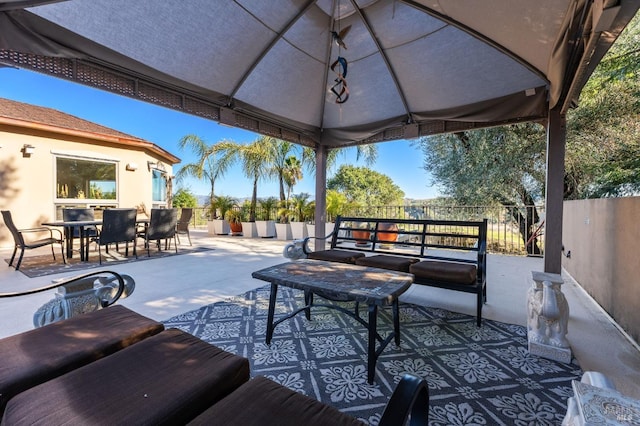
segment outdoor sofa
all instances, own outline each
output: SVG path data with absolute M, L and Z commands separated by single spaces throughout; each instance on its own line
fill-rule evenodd
M 109 307 L 57 322 L 0 340 L 0 410 L 2 425 L 113 424 L 155 424 L 286 425 L 361 425 L 358 420 L 312 398 L 297 393 L 264 377 L 250 378 L 249 363 L 246 358 L 232 354 L 178 329 L 165 329 L 163 325 L 119 305 Z M 409 417 L 411 426 L 426 424 L 428 412 L 428 389 L 425 380 L 407 374 L 399 383 L 386 408 L 379 425 L 402 425 Z

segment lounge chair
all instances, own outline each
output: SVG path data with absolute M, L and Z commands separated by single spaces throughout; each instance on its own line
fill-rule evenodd
M 56 260 L 55 253 L 53 247 L 54 244 L 60 244 L 62 259 L 66 265 L 66 260 L 64 256 L 63 237 L 61 231 L 45 227 L 41 227 L 22 229 L 18 229 L 13 222 L 10 211 L 1 211 L 5 224 L 11 233 L 14 239 L 14 250 L 9 265 L 11 267 L 19 247 L 21 252 L 14 270 L 18 270 L 22 261 L 25 250 L 29 249 L 33 249 L 50 245 L 54 261 Z M 32 233 L 49 234 L 46 237 L 28 241 L 24 239 L 24 234 L 30 234 Z M 59 236 L 54 236 L 54 230 Z

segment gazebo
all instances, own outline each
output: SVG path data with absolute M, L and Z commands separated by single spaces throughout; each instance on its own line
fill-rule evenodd
M 417 137 L 529 121 L 541 122 L 547 128 L 547 167 L 545 272 L 561 272 L 562 206 L 566 111 L 576 104 L 582 88 L 598 63 L 640 7 L 636 0 L 495 0 L 488 2 L 417 0 L 293 0 L 285 2 L 192 0 L 177 2 L 109 0 L 78 1 L 32 0 L 9 0 L 0 2 L 0 63 L 34 70 L 200 116 L 313 148 L 316 153 L 316 235 L 324 233 L 327 152 L 334 148 Z

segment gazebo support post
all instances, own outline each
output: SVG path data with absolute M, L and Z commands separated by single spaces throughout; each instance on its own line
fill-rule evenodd
M 328 149 L 326 145 L 317 145 L 315 150 L 316 160 L 315 202 L 315 237 L 321 237 L 325 236 L 326 209 L 326 192 L 327 160 Z M 315 240 L 315 250 L 324 250 L 325 246 L 325 240 Z
M 566 117 L 561 114 L 560 108 L 556 107 L 549 111 L 547 130 L 547 164 L 546 168 L 545 225 L 544 266 L 544 272 L 549 273 L 561 274 L 562 264 L 561 260 L 562 252 L 562 232 L 563 210 L 565 149 L 566 141 Z

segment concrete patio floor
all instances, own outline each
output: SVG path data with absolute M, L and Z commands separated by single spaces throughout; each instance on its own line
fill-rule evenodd
M 223 236 L 209 237 L 204 230 L 191 230 L 193 245 L 209 247 L 213 250 L 113 266 L 114 271 L 130 275 L 135 279 L 136 287 L 133 294 L 119 303 L 146 316 L 161 321 L 267 284 L 251 277 L 252 271 L 287 261 L 281 254 L 286 242 L 272 239 L 249 239 Z M 616 326 L 609 317 L 569 276 L 565 276 L 565 283 L 562 287 L 570 307 L 570 314 L 568 338 L 574 355 L 584 371 L 599 371 L 611 378 L 619 391 L 628 396 L 640 399 L 640 350 Z M 527 291 L 531 285 L 531 271 L 542 271 L 543 259 L 498 255 L 488 255 L 488 301 L 483 310 L 483 318 L 526 326 L 527 317 L 526 310 Z M 43 304 L 53 298 L 53 291 L 15 298 L 0 299 L 0 338 L 31 329 L 33 313 Z M 415 285 L 401 297 L 402 301 L 475 315 L 475 295 Z M 0 265 L 0 292 L 23 291 L 47 285 L 54 279 L 78 274 L 63 274 L 29 278 L 10 267 L 3 261 Z M 4 248 L 0 253 L 3 259 L 8 259 L 12 252 Z M 29 251 L 25 256 L 37 254 Z

